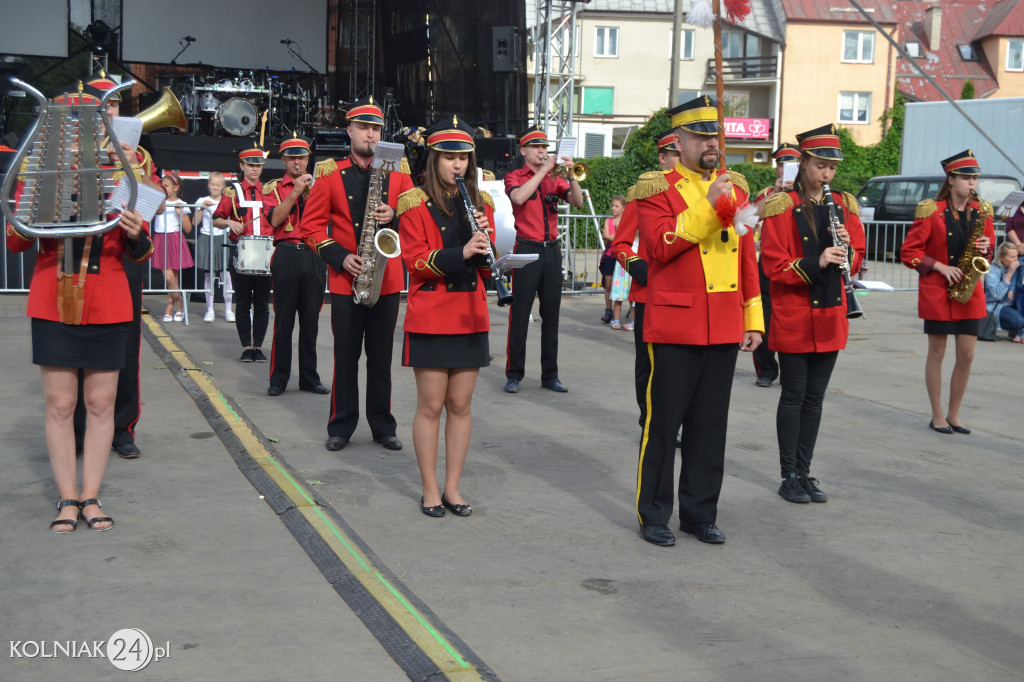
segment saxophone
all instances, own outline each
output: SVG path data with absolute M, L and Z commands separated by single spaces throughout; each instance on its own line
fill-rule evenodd
M 352 282 L 354 303 L 370 307 L 374 306 L 379 297 L 387 261 L 400 255 L 401 251 L 398 233 L 392 229 L 378 227 L 375 217 L 375 209 L 380 203 L 385 178 L 393 170 L 397 170 L 404 150 L 404 145 L 381 142 L 375 148 L 360 242 L 356 253 L 363 261 L 362 269 Z
M 964 304 L 970 301 L 980 277 L 988 273 L 990 269 L 990 265 L 976 245 L 977 241 L 984 236 L 987 213 L 979 209 L 965 248 L 958 260 L 957 267 L 965 274 L 960 281 L 948 284 L 948 295 L 951 300 Z M 977 194 L 972 191 L 972 197 L 978 201 Z M 979 206 L 982 205 L 979 199 Z

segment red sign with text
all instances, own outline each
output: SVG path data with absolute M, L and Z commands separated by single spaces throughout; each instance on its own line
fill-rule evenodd
M 724 118 L 725 133 L 727 137 L 755 139 L 767 139 L 769 131 L 769 119 L 763 118 Z

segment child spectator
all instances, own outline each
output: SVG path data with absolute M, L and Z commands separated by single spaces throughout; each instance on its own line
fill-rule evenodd
M 183 234 L 190 234 L 192 227 L 190 216 L 191 211 L 180 197 L 181 187 L 181 180 L 175 173 L 166 173 L 160 182 L 167 194 L 164 212 L 154 218 L 154 250 L 152 261 L 153 265 L 162 269 L 168 294 L 168 301 L 163 321 L 180 321 L 184 320 L 184 305 L 181 293 L 178 275 L 180 270 L 194 266 L 191 253 L 184 241 Z
M 205 273 L 203 286 L 206 291 L 205 295 L 207 308 L 203 320 L 208 323 L 215 319 L 213 290 L 210 282 L 219 276 L 222 285 L 225 305 L 224 316 L 226 321 L 234 323 L 235 319 L 232 309 L 232 283 L 226 260 L 227 229 L 218 228 L 212 225 L 213 213 L 219 204 L 225 185 L 225 179 L 222 173 L 211 171 L 208 181 L 208 189 L 210 194 L 197 200 L 198 210 L 197 220 L 200 226 L 200 237 L 197 241 L 197 268 Z
M 626 196 L 616 195 L 611 201 L 611 210 L 612 216 L 606 219 L 602 234 L 606 247 L 600 259 L 599 269 L 602 276 L 602 283 L 605 293 L 605 312 L 600 321 L 608 324 L 613 318 L 611 294 L 616 263 L 611 251 L 611 246 L 626 204 Z

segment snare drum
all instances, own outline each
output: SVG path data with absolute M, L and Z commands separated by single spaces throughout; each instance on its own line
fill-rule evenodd
M 270 267 L 274 249 L 273 236 L 262 236 L 246 235 L 239 237 L 237 244 L 237 254 L 234 261 L 235 271 L 240 274 L 269 276 L 271 274 Z

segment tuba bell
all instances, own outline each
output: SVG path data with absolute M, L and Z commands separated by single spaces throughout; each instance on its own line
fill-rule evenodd
M 184 132 L 187 127 L 186 117 L 178 100 L 170 89 L 165 86 L 158 101 L 149 107 L 135 115 L 134 117 L 142 120 L 144 133 L 162 128 L 169 127 Z

